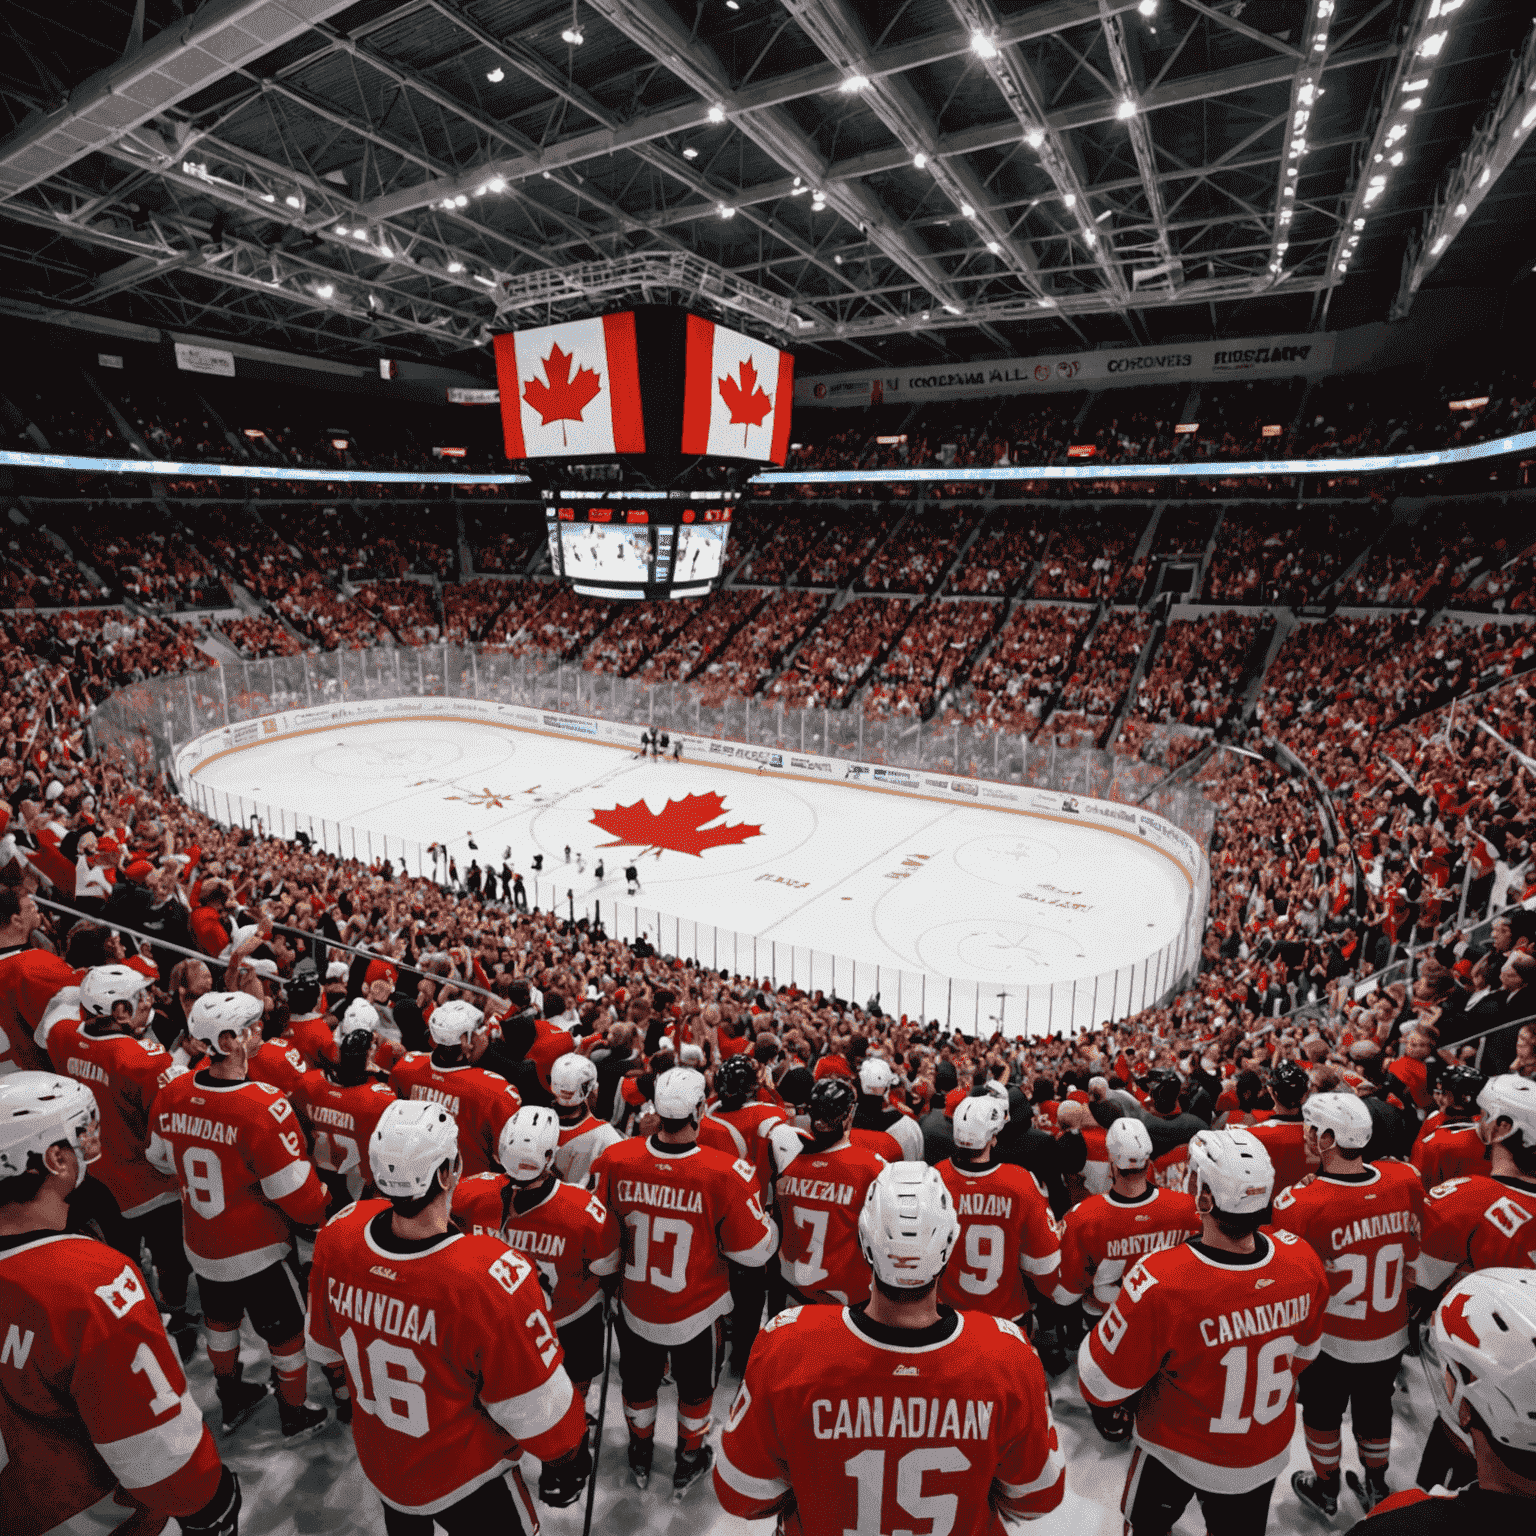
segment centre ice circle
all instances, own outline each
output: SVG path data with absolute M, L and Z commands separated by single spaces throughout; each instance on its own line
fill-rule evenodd
M 1026 1016 L 1084 1025 L 1127 1012 L 1133 981 L 1138 1001 L 1187 962 L 1198 934 L 1197 885 L 1184 864 L 1141 832 L 1088 821 L 1071 801 L 1051 811 L 1049 796 L 1014 795 L 1015 807 L 885 786 L 871 774 L 796 773 L 786 758 L 747 761 L 691 741 L 680 761 L 644 757 L 637 727 L 600 727 L 612 740 L 572 738 L 597 728 L 560 717 L 556 731 L 488 718 L 483 703 L 461 713 L 445 699 L 423 720 L 419 702 L 391 717 L 388 701 L 367 707 L 370 717 L 291 731 L 279 717 L 249 740 L 207 743 L 188 777 L 194 801 L 231 822 L 258 815 L 269 832 L 305 830 L 344 854 L 375 860 L 387 852 L 412 873 L 434 873 L 426 850 L 436 842 L 467 872 L 472 861 L 498 872 L 504 861 L 523 876 L 531 904 L 601 919 L 608 932 L 709 966 L 865 999 L 878 992 L 884 1007 L 978 1026 L 1000 1015 L 996 996 L 1007 995 L 1007 1027 L 1017 1030 Z

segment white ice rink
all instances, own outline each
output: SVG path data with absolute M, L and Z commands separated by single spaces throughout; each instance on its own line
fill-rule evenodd
M 619 910 L 620 932 L 637 920 L 661 949 L 687 952 L 693 922 L 725 931 L 717 946 L 699 939 L 699 957 L 744 973 L 767 974 L 771 945 L 785 977 L 784 951 L 793 946 L 858 962 L 859 974 L 837 973 L 842 990 L 868 995 L 878 966 L 983 984 L 986 998 L 1097 977 L 1144 960 L 1178 935 L 1186 916 L 1191 883 L 1173 859 L 1132 836 L 1047 816 L 705 761 L 642 760 L 625 748 L 470 720 L 400 720 L 329 727 L 229 750 L 198 765 L 192 779 L 235 814 L 261 805 L 273 832 L 299 818 L 350 824 L 360 854 L 381 851 L 384 839 L 447 844 L 463 874 L 473 858 L 499 869 L 506 848 L 535 900 L 532 855 L 544 854 L 537 895 L 547 905 L 573 888 L 578 913 L 597 899 L 612 930 L 614 901 L 626 902 L 623 867 L 640 867 L 639 919 Z M 1111 985 L 1105 980 L 1098 1012 L 1107 1017 Z

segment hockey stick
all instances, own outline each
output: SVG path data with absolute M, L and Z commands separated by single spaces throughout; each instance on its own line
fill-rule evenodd
M 594 1508 L 595 1496 L 610 1375 L 614 1327 L 609 1305 L 605 1300 L 605 1354 L 603 1379 L 595 1428 L 592 1459 L 582 1536 L 590 1536 Z

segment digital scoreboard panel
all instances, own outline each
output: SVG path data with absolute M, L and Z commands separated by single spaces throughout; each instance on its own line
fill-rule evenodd
M 545 511 L 551 566 L 556 576 L 569 582 L 578 593 L 599 598 L 633 600 L 705 596 L 723 578 L 736 493 L 728 491 L 672 493 L 545 491 Z

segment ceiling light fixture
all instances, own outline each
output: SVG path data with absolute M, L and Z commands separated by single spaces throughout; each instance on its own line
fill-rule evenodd
M 501 83 L 505 77 L 505 71 L 500 65 L 486 73 L 486 79 L 492 83 Z
M 690 161 L 697 158 L 699 152 L 691 146 L 686 146 L 682 152 L 684 158 Z
M 924 169 L 928 163 L 928 157 L 926 153 L 919 152 L 913 156 L 913 163 L 914 167 L 920 170 Z
M 1137 111 L 1136 103 L 1129 99 L 1123 99 L 1117 104 L 1116 115 L 1119 120 L 1127 120 L 1135 116 Z
M 968 202 L 962 202 L 960 210 L 963 216 L 968 219 L 976 217 L 976 209 Z
M 972 31 L 970 42 L 971 50 L 980 58 L 984 60 L 991 60 L 998 57 L 999 51 L 993 38 L 980 30 Z
M 461 273 L 465 270 L 464 265 L 459 259 L 451 259 L 447 265 L 447 271 L 451 274 L 457 274 Z
M 317 295 L 323 299 L 329 299 L 333 297 L 334 289 L 333 285 L 326 283 L 317 286 L 316 291 Z
M 499 194 L 504 192 L 507 187 L 506 179 L 498 175 L 491 178 L 487 184 L 489 191 Z
M 707 112 L 707 119 L 709 123 L 718 125 L 724 122 L 726 114 L 723 106 L 716 104 L 710 107 Z
M 868 77 L 861 74 L 853 74 L 842 81 L 838 87 L 839 91 L 845 94 L 855 94 L 863 91 L 870 83 Z
M 467 195 L 463 194 L 458 194 L 454 199 L 454 203 L 456 207 L 461 208 L 466 207 L 469 200 Z
M 724 220 L 734 218 L 737 210 L 733 207 L 722 203 L 717 205 L 717 212 L 720 218 Z
M 561 39 L 570 46 L 581 46 L 584 42 L 584 35 L 579 28 L 575 26 L 562 30 Z
M 1065 206 L 1070 209 L 1074 207 L 1076 202 L 1075 194 L 1069 192 L 1064 195 L 1063 201 Z
M 1140 0 L 1138 7 L 1138 11 L 1141 16 L 1149 18 L 1156 14 L 1158 6 L 1158 0 Z
M 989 252 L 994 255 L 998 255 L 1001 251 L 1001 247 L 1000 243 L 994 240 L 989 240 L 986 247 Z
M 333 228 L 333 233 L 339 237 L 346 237 L 350 232 L 346 226 L 338 225 Z
M 1030 148 L 1038 150 L 1044 144 L 1045 134 L 1043 130 L 1037 127 L 1028 130 L 1025 135 L 1025 140 Z

